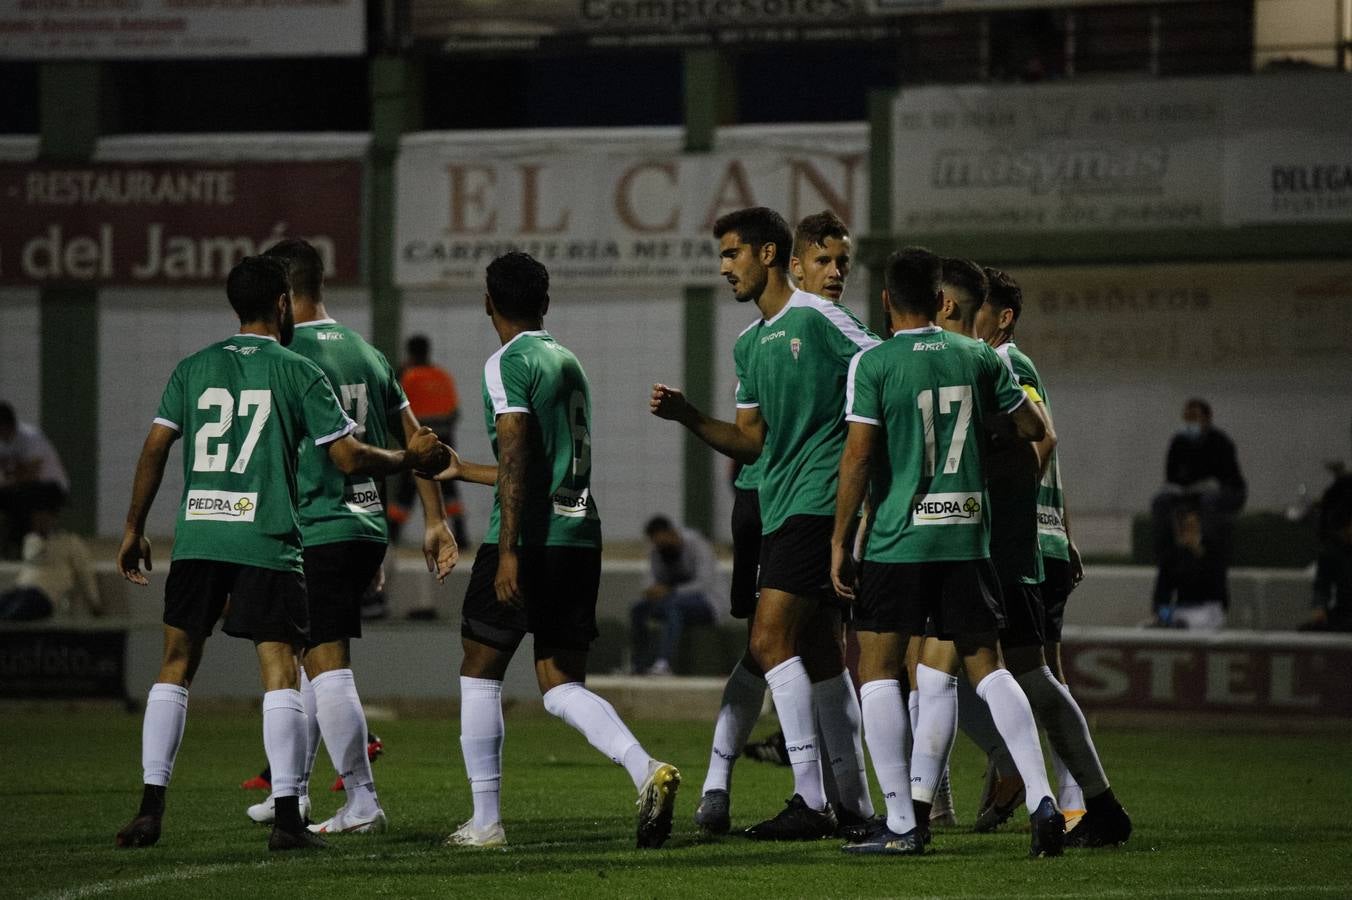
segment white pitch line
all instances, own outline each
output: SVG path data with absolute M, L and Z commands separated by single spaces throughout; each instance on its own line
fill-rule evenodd
M 80 900 L 116 891 L 161 884 L 192 880 L 212 875 L 237 871 L 243 867 L 260 867 L 268 864 L 260 862 L 252 864 L 200 864 L 177 867 L 169 871 L 147 875 L 127 880 L 104 880 L 40 896 L 39 900 Z

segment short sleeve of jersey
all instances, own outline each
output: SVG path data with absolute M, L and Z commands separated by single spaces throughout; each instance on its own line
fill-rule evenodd
M 491 356 L 485 366 L 484 377 L 494 416 L 517 412 L 526 413 L 534 412 L 530 401 L 530 386 L 531 376 L 528 362 L 524 354 L 505 352 Z
M 870 364 L 865 351 L 859 351 L 851 360 L 848 372 L 846 391 L 846 417 L 848 421 L 880 426 L 882 421 L 879 386 L 877 380 L 876 366 Z
M 830 304 L 823 312 L 822 330 L 828 345 L 842 361 L 852 360 L 860 351 L 869 349 L 880 344 L 879 339 L 862 324 L 850 310 L 835 304 Z
M 746 344 L 739 340 L 734 349 L 734 364 L 737 383 L 735 394 L 736 406 L 740 408 L 758 408 L 760 404 L 753 386 L 749 379 L 746 363 Z
M 1025 401 L 1026 395 L 1015 379 L 1010 365 L 988 346 L 982 344 L 982 356 L 986 358 L 988 370 L 994 376 L 995 400 L 998 409 L 1006 413 L 1012 412 Z
M 324 446 L 356 430 L 357 425 L 343 410 L 328 381 L 319 367 L 310 362 L 308 367 L 300 371 L 297 380 L 303 384 L 303 412 L 307 431 L 313 439 L 316 446 Z
M 1043 402 L 1039 380 L 1036 372 L 1028 362 L 1027 357 L 1022 354 L 1010 353 L 1010 363 L 1015 379 L 1030 399 L 1038 403 Z
M 165 388 L 155 417 L 154 422 L 172 429 L 181 433 L 188 416 L 185 404 L 181 367 L 176 367 Z

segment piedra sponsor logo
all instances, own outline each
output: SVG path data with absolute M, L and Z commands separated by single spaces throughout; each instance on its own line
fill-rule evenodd
M 1054 507 L 1043 505 L 1038 505 L 1037 512 L 1038 532 L 1044 534 L 1061 535 L 1065 534 L 1062 518 L 1059 510 Z
M 364 482 L 355 484 L 349 484 L 346 489 L 344 499 L 344 505 L 351 511 L 357 513 L 379 513 L 383 511 L 383 504 L 379 493 L 373 481 L 368 480 Z
M 253 522 L 258 504 L 258 494 L 208 490 L 192 490 L 187 497 L 185 511 L 186 517 L 191 520 L 231 522 Z
M 972 493 L 939 493 L 919 496 L 913 500 L 913 524 L 918 526 L 927 525 L 970 525 L 980 523 L 983 505 L 981 495 Z
M 553 510 L 556 515 L 572 518 L 586 518 L 588 514 L 589 489 L 577 491 L 561 487 L 552 495 Z

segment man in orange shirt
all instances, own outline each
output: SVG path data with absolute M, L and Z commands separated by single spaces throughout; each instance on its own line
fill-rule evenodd
M 433 429 L 441 440 L 454 447 L 454 426 L 459 417 L 459 398 L 454 378 L 445 370 L 430 361 L 430 341 L 425 335 L 413 335 L 406 341 L 406 359 L 400 372 L 400 383 L 409 401 L 411 410 L 421 423 Z M 459 498 L 455 480 L 441 482 L 446 516 L 450 519 L 453 533 L 458 545 L 463 548 L 469 544 L 464 518 L 464 508 Z M 400 482 L 394 502 L 390 506 L 391 539 L 396 542 L 401 527 L 408 517 L 415 490 L 413 478 L 403 478 Z

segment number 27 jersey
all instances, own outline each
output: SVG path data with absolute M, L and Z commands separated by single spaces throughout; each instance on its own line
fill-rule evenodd
M 241 334 L 203 349 L 178 363 L 166 387 L 154 422 L 177 430 L 183 438 L 184 488 L 176 529 L 172 559 L 208 559 L 272 569 L 301 571 L 301 545 L 297 511 L 297 453 L 303 439 L 321 447 L 352 432 L 356 426 L 342 410 L 320 367 L 267 337 Z

